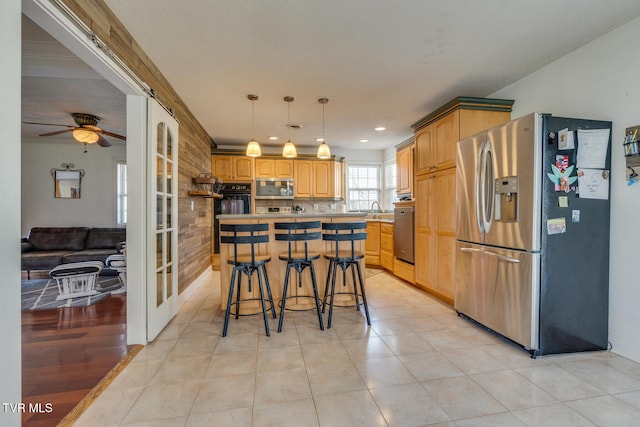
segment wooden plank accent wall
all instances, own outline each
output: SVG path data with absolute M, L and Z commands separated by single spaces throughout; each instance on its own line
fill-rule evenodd
M 211 172 L 211 149 L 215 147 L 210 137 L 175 91 L 127 30 L 112 12 L 103 0 L 64 0 L 64 2 L 96 35 L 112 51 L 142 80 L 154 90 L 159 101 L 173 110 L 180 124 L 179 133 L 179 154 L 178 193 L 179 214 L 178 227 L 178 273 L 179 292 L 181 292 L 210 265 L 212 214 L 213 208 L 211 199 L 193 198 L 187 195 L 187 191 L 193 188 L 192 177 Z M 192 199 L 194 203 L 194 211 L 190 210 Z

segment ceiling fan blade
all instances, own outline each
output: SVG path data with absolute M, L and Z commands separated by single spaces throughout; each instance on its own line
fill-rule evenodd
M 21 122 L 24 124 L 38 125 L 53 126 L 59 126 L 71 128 L 75 128 L 76 127 L 71 125 L 55 124 L 48 123 L 30 122 Z
M 38 136 L 52 136 L 57 135 L 68 132 L 72 132 L 75 128 L 71 128 L 73 129 L 66 129 L 64 130 L 47 133 L 41 134 Z
M 103 134 L 107 136 L 113 137 L 118 139 L 126 141 L 126 137 L 124 136 L 100 129 L 95 131 L 102 134 Z
M 100 135 L 98 135 L 99 137 L 97 144 L 102 147 L 110 147 L 112 144 L 105 139 Z

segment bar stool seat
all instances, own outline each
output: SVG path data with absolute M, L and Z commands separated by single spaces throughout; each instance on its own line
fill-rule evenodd
M 358 222 L 330 223 L 323 223 L 322 228 L 324 232 L 322 238 L 326 241 L 335 242 L 335 246 L 324 254 L 324 258 L 329 261 L 322 311 L 324 312 L 328 301 L 329 307 L 329 312 L 327 320 L 327 328 L 331 328 L 333 310 L 334 306 L 344 307 L 349 306 L 336 304 L 336 295 L 345 294 L 354 295 L 356 310 L 360 311 L 359 295 L 361 296 L 366 318 L 367 324 L 371 325 L 360 262 L 364 257 L 364 253 L 355 250 L 355 242 L 366 240 L 367 236 L 366 229 L 366 221 Z M 347 287 L 347 270 L 351 270 L 353 285 L 353 291 L 336 292 L 336 281 L 338 268 L 342 269 L 343 287 Z
M 256 255 L 255 244 L 270 242 L 268 234 L 254 234 L 268 231 L 268 224 L 220 224 L 220 232 L 234 233 L 230 235 L 220 235 L 220 243 L 233 245 L 233 256 L 228 259 L 227 263 L 233 266 L 225 315 L 222 337 L 226 337 L 232 305 L 236 307 L 233 313 L 237 320 L 240 316 L 260 314 L 260 311 L 240 314 L 240 303 L 259 300 L 261 305 L 266 335 L 270 336 L 267 312 L 271 310 L 274 320 L 276 316 L 275 309 L 266 267 L 266 263 L 272 259 L 269 255 Z M 242 276 L 246 274 L 248 281 L 248 291 L 252 293 L 252 279 L 255 272 L 257 276 L 260 298 L 249 298 L 241 299 L 241 292 Z M 250 254 L 238 254 L 238 245 L 250 245 Z M 234 289 L 237 279 L 236 297 L 234 302 Z
M 320 301 L 318 293 L 316 277 L 313 261 L 320 258 L 320 253 L 308 250 L 308 242 L 321 239 L 321 232 L 312 230 L 320 230 L 320 221 L 306 221 L 304 222 L 278 222 L 274 223 L 274 229 L 285 232 L 275 233 L 275 240 L 287 242 L 287 251 L 279 254 L 278 258 L 283 261 L 287 262 L 282 298 L 280 302 L 280 317 L 279 321 L 278 332 L 282 331 L 285 310 L 300 311 L 310 310 L 314 308 L 317 310 L 318 320 L 320 329 L 324 331 L 324 324 L 320 307 Z M 298 280 L 298 287 L 302 289 L 302 274 L 305 269 L 309 269 L 313 291 L 313 295 L 304 295 L 300 294 L 292 295 L 288 295 L 289 282 L 291 269 L 297 270 Z M 303 305 L 299 304 L 295 307 L 287 307 L 287 299 L 312 299 L 315 304 Z M 293 246 L 298 243 L 303 244 L 303 251 Z
M 306 261 L 304 260 L 311 261 L 316 260 L 320 258 L 320 253 L 316 252 L 309 252 L 306 256 L 304 252 L 291 252 L 290 257 L 288 252 L 281 252 L 278 257 L 280 260 L 287 261 L 291 260 L 294 261 Z

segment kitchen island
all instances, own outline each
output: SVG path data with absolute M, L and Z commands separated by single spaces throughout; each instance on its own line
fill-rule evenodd
M 314 213 L 312 214 L 271 214 L 241 215 L 218 215 L 220 224 L 269 224 L 269 243 L 256 244 L 256 254 L 269 255 L 272 259 L 266 265 L 268 275 L 275 304 L 281 299 L 286 267 L 286 262 L 277 258 L 279 254 L 287 251 L 287 242 L 275 240 L 274 222 L 302 222 L 311 221 L 330 222 L 350 222 L 365 221 L 366 213 Z M 332 242 L 325 242 L 321 240 L 309 241 L 308 250 L 320 253 L 321 257 L 314 262 L 318 291 L 322 298 L 324 291 L 328 265 L 328 261 L 324 259 L 323 254 L 331 249 Z M 232 265 L 228 264 L 227 260 L 233 257 L 233 245 L 227 244 L 220 244 L 220 253 L 221 309 L 225 310 L 228 296 Z M 302 275 L 302 287 L 298 287 L 297 273 L 292 272 L 290 278 L 289 295 L 313 295 L 310 274 L 307 268 Z M 243 277 L 241 299 L 259 298 L 259 291 L 257 286 L 253 286 L 252 292 L 248 293 L 246 277 Z M 313 301 L 307 298 L 300 298 L 287 301 L 287 307 L 302 306 L 314 306 Z M 257 301 L 253 307 L 250 303 L 241 304 L 241 312 L 255 312 L 259 304 Z M 238 254 L 250 254 L 250 245 L 238 245 Z M 364 241 L 355 241 L 355 247 L 356 251 L 364 252 Z M 300 241 L 295 249 L 299 251 L 304 250 L 304 244 Z M 364 281 L 364 270 L 365 266 L 363 258 L 361 265 Z M 348 284 L 352 284 L 351 274 L 347 274 Z M 338 277 L 337 284 L 342 284 L 342 279 Z M 257 280 L 254 275 L 254 281 L 257 285 Z

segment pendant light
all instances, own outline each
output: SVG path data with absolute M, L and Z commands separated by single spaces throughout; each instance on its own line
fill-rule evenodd
M 246 150 L 246 155 L 252 157 L 257 157 L 261 156 L 261 149 L 259 144 L 253 136 L 251 140 L 248 144 Z M 254 116 L 254 101 L 258 100 L 258 96 L 250 94 L 246 96 L 252 102 L 252 134 L 255 135 Z
M 317 157 L 321 159 L 331 159 L 331 153 L 328 144 L 326 144 L 325 133 L 325 111 L 324 105 L 329 101 L 328 98 L 321 98 L 317 100 L 322 106 L 322 143 L 318 146 Z
M 297 157 L 297 151 L 295 146 L 291 140 L 290 136 L 291 130 L 291 104 L 294 100 L 294 97 L 289 96 L 285 96 L 284 101 L 288 103 L 288 121 L 287 126 L 289 130 L 289 140 L 285 144 L 283 148 L 283 154 L 282 152 L 283 157 L 288 158 L 293 158 Z

